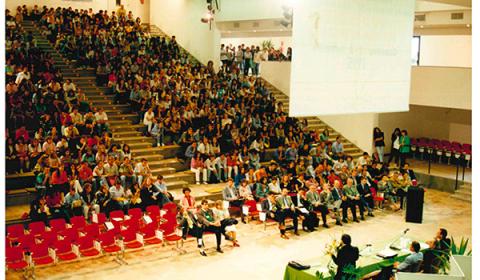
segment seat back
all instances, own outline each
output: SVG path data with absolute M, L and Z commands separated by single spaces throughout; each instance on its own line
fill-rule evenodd
M 19 247 L 23 249 L 25 251 L 29 251 L 34 247 L 35 243 L 35 236 L 32 234 L 29 234 L 21 236 L 18 238 L 19 246 Z
M 115 244 L 115 238 L 113 232 L 109 231 L 104 233 L 99 236 L 99 240 L 102 246 L 110 246 Z
M 128 219 L 130 220 L 125 221 L 123 225 L 129 229 L 136 232 L 140 229 L 140 220 L 135 218 Z
M 15 224 L 7 227 L 7 236 L 10 238 L 15 238 L 13 239 L 19 238 L 19 237 L 24 235 L 25 233 L 23 224 Z
M 160 216 L 160 209 L 158 205 L 151 205 L 146 207 L 146 211 L 148 214 L 149 215 L 154 214 L 152 215 Z
M 63 237 L 64 235 L 64 240 L 66 240 L 72 243 L 76 243 L 79 237 L 79 232 L 74 228 L 68 228 L 62 232 Z
M 52 231 L 46 231 L 41 235 L 42 243 L 43 243 L 47 245 L 48 247 L 52 247 L 55 243 L 57 240 L 58 242 L 58 236 L 56 232 Z
M 50 228 L 54 231 L 58 232 L 62 231 L 66 229 L 66 223 L 65 219 L 61 218 L 56 218 L 58 219 L 54 219 L 50 220 Z
M 94 240 L 92 236 L 87 235 L 80 237 L 78 240 L 79 249 L 82 250 L 89 249 L 94 247 Z
M 45 230 L 46 227 L 44 223 L 45 222 L 39 221 L 35 222 L 31 222 L 28 226 L 30 233 L 31 233 L 35 235 L 39 235 L 46 231 Z
M 114 219 L 122 219 L 123 221 L 124 217 L 124 212 L 121 210 L 117 210 L 110 212 L 109 219 L 110 217 L 110 221 L 112 221 Z
M 70 219 L 70 224 L 71 224 L 73 228 L 80 229 L 85 228 L 86 224 L 85 218 L 82 216 L 75 216 Z
M 72 251 L 72 244 L 66 239 L 62 240 L 59 240 L 55 242 L 54 247 L 55 251 L 59 254 L 61 254 L 68 253 Z
M 12 263 L 24 260 L 23 250 L 19 247 L 7 247 L 6 250 L 5 254 L 6 258 L 6 263 Z
M 143 213 L 141 209 L 139 208 L 133 208 L 128 210 L 128 215 L 132 218 L 134 218 L 138 220 L 139 219 L 143 216 Z
M 91 237 L 93 238 L 97 238 L 100 234 L 100 228 L 98 224 L 93 224 L 95 223 L 86 225 L 85 230 L 86 235 Z
M 121 236 L 123 237 L 123 241 L 126 242 L 130 242 L 136 240 L 136 232 L 133 230 L 128 228 L 125 230 L 121 231 Z
M 98 224 L 102 224 L 106 222 L 107 220 L 105 213 L 94 213 L 96 214 L 92 214 L 92 223 Z
M 34 259 L 45 257 L 49 255 L 48 248 L 48 246 L 42 243 L 34 245 L 31 249 L 32 257 Z
M 177 211 L 177 205 L 175 203 L 171 202 L 164 204 L 162 208 L 162 209 L 166 211 L 168 215 L 169 214 L 176 215 Z

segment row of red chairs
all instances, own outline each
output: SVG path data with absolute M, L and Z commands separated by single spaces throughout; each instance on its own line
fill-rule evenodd
M 443 140 L 424 138 L 411 138 L 411 146 L 413 150 L 420 149 L 426 149 L 431 148 L 437 151 L 446 151 L 454 153 L 468 154 L 471 155 L 472 149 L 471 144 L 462 144 L 458 142 L 451 142 L 447 140 Z
M 117 253 L 130 249 L 139 249 L 145 245 L 162 244 L 164 237 L 167 241 L 179 239 L 170 236 L 175 235 L 176 221 L 176 204 L 167 205 L 163 211 L 156 205 L 148 207 L 144 217 L 142 209 L 130 209 L 127 216 L 121 211 L 112 211 L 108 221 L 104 213 L 93 214 L 92 223 L 87 223 L 83 217 L 72 217 L 68 225 L 64 219 L 52 219 L 48 227 L 42 222 L 33 222 L 28 224 L 28 231 L 20 224 L 7 226 L 6 247 L 6 261 L 7 269 L 17 270 L 32 267 L 50 265 L 62 261 L 71 261 L 81 258 L 85 258 Z

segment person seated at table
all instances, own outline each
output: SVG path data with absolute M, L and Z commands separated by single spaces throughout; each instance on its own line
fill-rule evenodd
M 291 198 L 288 194 L 289 190 L 287 188 L 283 188 L 281 194 L 276 198 L 277 210 L 281 213 L 280 217 L 278 217 L 282 219 L 278 222 L 282 225 L 285 226 L 285 220 L 288 216 L 289 217 L 293 219 L 294 230 L 294 234 L 298 236 L 299 235 L 298 230 L 298 216 L 295 210 L 295 206 Z M 282 238 L 287 239 L 285 233 L 281 235 Z
M 71 188 L 65 197 L 65 205 L 71 215 L 75 216 L 79 216 L 83 215 L 83 206 L 85 203 L 82 198 L 78 192 L 76 192 L 75 188 Z
M 343 186 L 343 192 L 347 199 L 346 201 L 348 205 L 352 212 L 352 217 L 355 222 L 359 222 L 359 221 L 356 214 L 356 208 L 358 205 L 360 212 L 361 220 L 365 220 L 364 215 L 364 207 L 360 200 L 360 195 L 357 190 L 355 186 L 353 185 L 353 181 L 350 177 L 349 179 L 348 177 L 346 185 Z M 346 219 L 346 214 L 345 212 L 344 219 Z
M 307 188 L 305 187 L 299 190 L 297 197 L 297 207 L 296 211 L 297 215 L 305 217 L 304 218 L 302 222 L 302 227 L 304 231 L 309 232 L 315 231 L 315 229 L 319 224 L 319 220 L 316 214 L 312 209 L 311 205 L 307 198 L 306 194 L 307 192 Z
M 423 260 L 423 254 L 420 250 L 420 246 L 419 242 L 415 241 L 414 240 L 411 244 L 409 249 L 411 253 L 410 255 L 406 257 L 404 261 L 400 263 L 398 262 L 394 263 L 394 267 L 397 271 L 402 272 L 419 272 L 421 264 Z
M 114 210 L 122 210 L 126 213 L 127 212 L 129 207 L 129 203 L 126 197 L 124 189 L 121 184 L 121 180 L 117 180 L 114 186 L 110 187 L 109 191 L 110 197 L 110 205 L 109 209 L 113 211 Z
M 237 240 L 237 229 L 235 225 L 239 222 L 235 219 L 230 217 L 228 210 L 223 208 L 223 201 L 217 200 L 215 203 L 215 208 L 212 209 L 215 217 L 215 221 L 220 221 L 222 232 L 226 240 L 232 241 L 234 247 L 240 247 Z
M 345 270 L 347 269 L 356 269 L 356 262 L 359 258 L 359 249 L 351 245 L 351 236 L 347 234 L 343 234 L 341 238 L 341 244 L 337 251 L 337 255 L 332 255 L 332 259 L 337 266 L 337 272 L 334 278 L 335 280 L 352 279 L 356 279 Z
M 180 205 L 179 208 L 176 219 L 178 224 L 182 231 L 182 237 L 185 241 L 189 234 L 197 239 L 197 246 L 201 255 L 206 257 L 207 255 L 204 249 L 205 246 L 203 240 L 203 225 L 200 221 L 196 211 L 188 211 L 188 209 Z
M 201 203 L 201 207 L 199 211 L 198 212 L 198 220 L 202 223 L 204 227 L 204 231 L 208 231 L 214 233 L 216 237 L 217 252 L 222 253 L 223 253 L 222 249 L 221 248 L 221 241 L 222 229 L 220 221 L 215 221 L 215 217 L 213 211 L 209 208 L 208 201 L 204 199 Z
M 327 203 L 329 198 L 328 197 L 329 193 L 326 193 L 326 194 L 322 196 L 318 193 L 316 184 L 310 184 L 308 192 L 306 194 L 306 198 L 309 203 L 311 212 L 312 211 L 319 211 L 321 214 L 323 225 L 324 228 L 328 228 L 327 221 L 328 208 Z
M 229 207 L 236 207 L 240 208 L 242 222 L 245 223 L 244 216 L 244 214 L 242 210 L 242 207 L 244 203 L 244 198 L 241 197 L 238 191 L 235 187 L 232 178 L 228 178 L 226 187 L 224 188 L 222 192 L 223 196 L 223 200 L 228 201 L 229 203 Z
M 448 233 L 446 229 L 440 228 L 437 232 L 433 240 L 427 242 L 429 248 L 423 252 L 424 256 L 423 263 L 423 273 L 438 273 L 443 257 L 448 258 L 451 244 L 451 240 L 447 237 Z

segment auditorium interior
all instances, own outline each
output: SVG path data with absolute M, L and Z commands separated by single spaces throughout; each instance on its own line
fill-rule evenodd
M 4 278 L 11 279 L 189 279 L 196 277 L 211 279 L 307 280 L 312 279 L 475 280 L 475 220 L 473 188 L 478 164 L 473 154 L 476 124 L 473 107 L 480 104 L 472 93 L 479 85 L 472 77 L 474 43 L 473 15 L 479 11 L 472 0 L 325 0 L 6 0 L 4 24 L 5 102 L 1 103 L 4 119 L 4 183 Z

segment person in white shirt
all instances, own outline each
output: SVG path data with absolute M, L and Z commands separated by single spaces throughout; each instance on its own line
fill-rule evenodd
M 207 171 L 207 178 L 210 183 L 211 181 L 211 175 L 213 174 L 218 182 L 220 182 L 220 177 L 215 165 L 216 165 L 216 160 L 214 155 L 212 154 L 211 153 L 207 159 L 206 159 L 205 163 L 205 167 Z
M 269 190 L 274 193 L 279 194 L 281 192 L 280 183 L 277 177 L 272 177 L 272 180 L 268 185 Z
M 72 91 L 76 91 L 76 87 L 74 83 L 71 83 L 73 82 L 69 79 L 66 79 L 65 83 L 63 84 L 63 88 L 64 92 L 68 92 L 72 90 Z
M 154 111 L 153 113 L 153 108 L 149 108 L 147 112 L 144 115 L 143 123 L 146 127 L 147 131 L 147 134 L 150 134 L 152 129 L 153 124 L 153 120 L 155 116 Z
M 205 155 L 210 154 L 211 152 L 210 144 L 208 140 L 208 138 L 204 137 L 202 142 L 197 146 L 197 150 L 200 154 Z
M 15 82 L 18 86 L 24 79 L 29 80 L 30 80 L 31 75 L 30 74 L 28 71 L 28 68 L 25 66 L 22 71 L 18 73 L 16 78 Z
M 146 159 L 141 159 L 141 161 L 137 162 L 135 166 L 134 171 L 139 183 L 140 187 L 142 187 L 142 183 L 144 179 L 145 178 L 151 174 L 151 172 L 150 168 Z
M 226 181 L 228 173 L 227 160 L 227 159 L 224 154 L 222 154 L 216 158 L 215 161 L 215 167 L 217 171 L 217 175 L 218 174 L 221 181 L 224 182 Z
M 368 153 L 366 152 L 364 152 L 362 156 L 358 158 L 357 162 L 357 166 L 361 166 L 368 165 L 370 161 L 371 161 Z
M 102 135 L 103 131 L 107 131 L 109 130 L 108 123 L 108 117 L 106 113 L 104 110 L 100 108 L 95 114 L 96 124 L 97 131 L 99 135 Z

